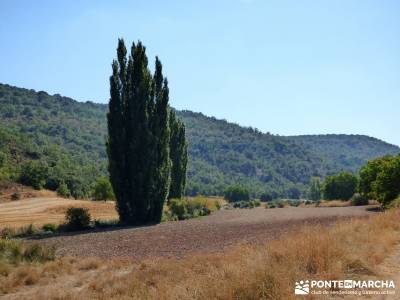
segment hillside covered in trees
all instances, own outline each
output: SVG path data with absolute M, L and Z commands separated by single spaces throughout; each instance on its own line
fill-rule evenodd
M 322 177 L 342 171 L 355 172 L 370 159 L 383 155 L 400 153 L 398 147 L 370 137 L 355 135 L 324 135 L 285 137 L 262 133 L 255 129 L 244 127 L 189 111 L 177 111 L 177 116 L 185 122 L 189 151 L 187 194 L 221 194 L 228 185 L 238 183 L 248 187 L 253 194 L 258 196 L 265 191 L 275 192 L 279 196 L 295 197 L 305 192 L 310 178 L 314 176 Z M 18 180 L 21 169 L 34 164 L 37 168 L 42 167 L 47 176 L 46 187 L 54 189 L 61 183 L 65 183 L 75 197 L 87 197 L 97 177 L 107 176 L 107 163 L 105 147 L 107 105 L 88 102 L 79 102 L 66 97 L 0 84 L 0 179 Z

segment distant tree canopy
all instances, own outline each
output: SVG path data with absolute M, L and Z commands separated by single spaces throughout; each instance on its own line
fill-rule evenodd
M 127 58 L 127 52 L 124 42 L 121 38 L 118 44 L 117 55 L 118 59 L 112 63 L 113 74 L 110 78 L 110 96 L 108 119 L 108 133 L 107 152 L 109 160 L 110 179 L 117 201 L 117 209 L 122 223 L 131 224 L 143 224 L 155 222 L 160 222 L 164 203 L 169 193 L 171 186 L 171 177 L 173 177 L 174 193 L 182 194 L 184 189 L 186 173 L 186 146 L 184 126 L 174 118 L 170 125 L 170 115 L 174 116 L 168 105 L 169 97 L 168 81 L 163 76 L 161 63 L 156 56 L 154 75 L 150 72 L 144 46 L 140 42 L 132 44 L 130 55 Z M 172 164 L 170 155 L 171 131 L 171 126 L 173 135 L 172 147 L 176 147 L 172 160 L 175 164 L 175 173 L 171 176 L 171 168 Z
M 323 187 L 323 194 L 325 199 L 330 200 L 338 199 L 343 200 L 349 200 L 353 196 L 357 189 L 358 182 L 358 178 L 354 175 L 347 172 L 343 172 L 337 175 L 328 176 L 325 180 Z
M 248 190 L 246 188 L 239 185 L 233 185 L 231 186 L 230 186 L 225 190 L 224 197 L 227 200 L 231 202 L 243 201 L 247 201 L 250 200 L 250 194 Z
M 308 195 L 309 199 L 316 201 L 320 200 L 321 198 L 321 184 L 320 179 L 316 177 L 312 177 L 310 181 L 309 189 L 309 193 Z
M 390 202 L 399 196 L 400 192 L 400 156 L 387 156 L 369 161 L 360 171 L 360 181 L 359 188 L 361 193 L 368 198 L 378 200 L 383 206 L 387 206 Z
M 252 197 L 259 197 L 265 191 L 271 192 L 275 198 L 284 198 L 294 194 L 292 187 L 297 188 L 303 198 L 308 195 L 310 178 L 314 176 L 322 178 L 344 170 L 356 173 L 368 160 L 385 155 L 396 155 L 400 152 L 398 147 L 370 137 L 353 135 L 326 135 L 287 137 L 274 135 L 221 120 L 198 113 L 174 110 L 177 117 L 185 124 L 188 158 L 185 194 L 192 196 L 199 194 L 208 195 L 223 195 L 227 186 L 238 183 L 248 188 Z M 79 198 L 91 198 L 96 178 L 108 176 L 105 141 L 107 134 L 107 119 L 108 105 L 89 102 L 79 102 L 65 96 L 16 87 L 0 83 L 0 151 L 3 163 L 0 167 L 0 180 L 18 181 L 25 162 L 30 161 L 45 162 L 48 168 L 44 189 L 58 190 L 61 183 L 66 185 L 72 197 Z M 171 172 L 171 181 L 174 176 Z

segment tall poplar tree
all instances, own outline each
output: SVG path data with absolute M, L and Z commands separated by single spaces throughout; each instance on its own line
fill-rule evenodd
M 185 135 L 185 127 L 182 121 L 177 118 L 175 113 L 171 108 L 170 113 L 170 127 L 171 131 L 170 148 L 170 155 L 172 163 L 171 177 L 171 181 L 170 190 L 168 198 L 170 199 L 175 198 L 181 198 L 184 194 L 186 182 L 186 173 L 188 157 L 187 156 L 187 145 Z
M 128 58 L 124 42 L 121 38 L 118 43 L 117 58 L 112 64 L 113 73 L 110 79 L 110 97 L 108 118 L 108 132 L 107 151 L 109 162 L 110 181 L 113 187 L 117 202 L 116 206 L 122 223 L 137 225 L 161 221 L 162 208 L 169 192 L 171 167 L 169 152 L 170 136 L 168 107 L 169 93 L 167 80 L 163 78 L 161 62 L 156 57 L 156 64 L 154 77 L 149 70 L 145 47 L 139 41 L 137 45 L 132 44 L 131 52 Z

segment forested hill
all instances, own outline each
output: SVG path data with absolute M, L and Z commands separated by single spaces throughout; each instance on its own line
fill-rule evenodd
M 366 136 L 339 135 L 284 137 L 262 133 L 256 130 L 188 111 L 182 111 L 177 114 L 186 124 L 189 145 L 188 194 L 221 194 L 227 185 L 235 183 L 246 185 L 255 195 L 267 190 L 274 191 L 283 196 L 293 197 L 304 191 L 311 176 L 323 176 L 343 170 L 355 171 L 369 159 L 381 155 L 399 153 L 399 148 Z M 66 97 L 39 92 L 0 84 L 0 178 L 16 179 L 24 161 L 34 161 L 39 166 L 46 166 L 49 188 L 55 188 L 62 180 L 79 197 L 86 195 L 97 177 L 106 175 L 105 137 L 107 130 L 106 117 L 107 105 L 88 102 L 78 102 Z
M 319 154 L 327 160 L 333 161 L 335 169 L 342 169 L 354 172 L 358 170 L 360 165 L 364 165 L 369 160 L 373 158 L 383 156 L 389 154 L 395 154 L 399 153 L 399 147 L 396 146 L 375 138 L 362 135 L 326 134 L 328 135 L 310 135 L 292 136 L 287 138 L 295 141 L 297 143 L 306 147 L 315 153 Z

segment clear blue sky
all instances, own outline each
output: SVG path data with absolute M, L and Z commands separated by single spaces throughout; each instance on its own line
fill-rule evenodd
M 192 1 L 36 1 L 0 0 L 0 82 L 65 95 L 81 101 L 108 102 L 108 81 L 118 37 L 124 37 L 127 43 L 140 39 L 146 45 L 152 65 L 154 56 L 159 55 L 170 83 L 171 104 L 178 109 L 188 109 L 281 135 L 328 133 L 368 134 L 400 146 L 400 1 L 337 0 L 289 1 L 236 0 Z

